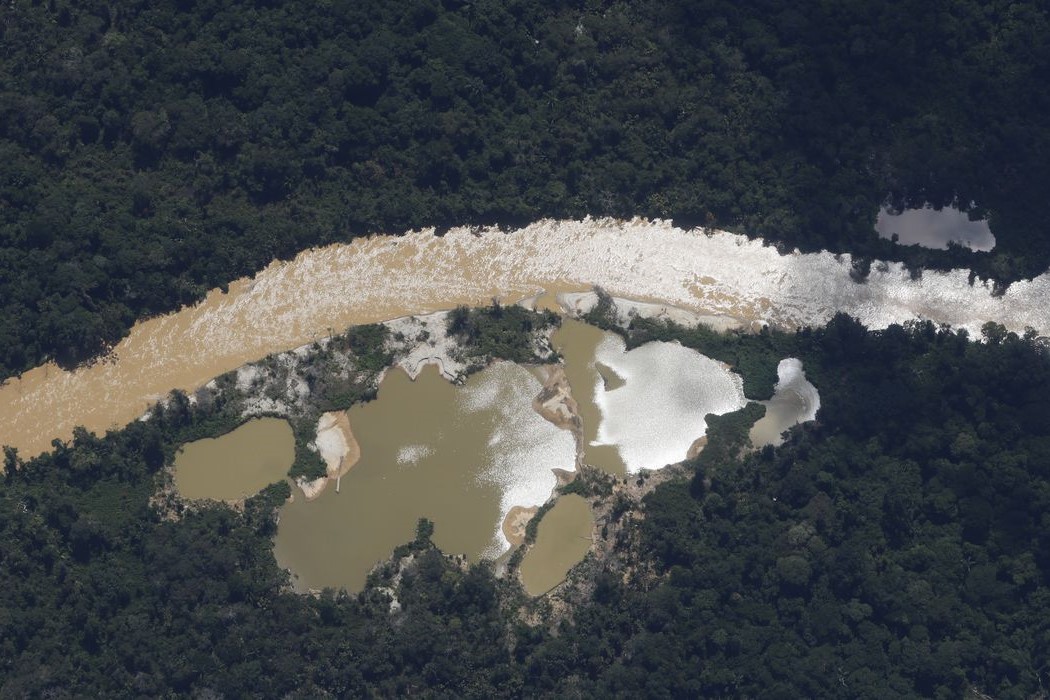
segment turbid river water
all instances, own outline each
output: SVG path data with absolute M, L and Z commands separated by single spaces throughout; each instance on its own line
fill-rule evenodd
M 539 506 L 550 496 L 556 483 L 552 469 L 574 470 L 576 444 L 571 434 L 538 416 L 531 404 L 542 385 L 528 370 L 510 363 L 499 363 L 469 378 L 462 388 L 443 380 L 434 366 L 427 366 L 413 383 L 403 371 L 393 370 L 383 379 L 376 401 L 350 408 L 349 420 L 360 447 L 361 458 L 342 480 L 339 494 L 331 487 L 309 503 L 300 494 L 282 509 L 274 548 L 278 563 L 294 572 L 299 590 L 333 587 L 359 591 L 371 566 L 389 557 L 393 548 L 412 539 L 418 517 L 427 517 L 435 523 L 434 542 L 447 554 L 465 554 L 472 560 L 500 555 L 509 546 L 499 530 L 503 519 L 512 506 Z
M 295 443 L 291 427 L 286 420 L 275 418 L 261 418 L 251 420 L 232 431 L 217 438 L 207 438 L 190 443 L 181 448 L 175 459 L 174 468 L 174 481 L 179 492 L 184 498 L 235 501 L 255 494 L 267 485 L 284 479 L 294 460 Z
M 197 306 L 137 324 L 106 361 L 68 373 L 49 363 L 0 386 L 0 443 L 17 447 L 25 458 L 49 449 L 52 438 L 69 439 L 76 424 L 97 432 L 123 425 L 142 414 L 148 405 L 174 388 L 192 390 L 215 376 L 273 352 L 287 350 L 352 325 L 467 304 L 487 304 L 494 296 L 508 302 L 545 290 L 581 290 L 597 284 L 616 296 L 666 302 L 692 311 L 790 327 L 823 324 L 838 311 L 848 312 L 874 329 L 920 316 L 977 332 L 986 321 L 995 320 L 1018 332 L 1029 325 L 1044 335 L 1050 327 L 1050 276 L 1012 285 L 1003 296 L 993 297 L 988 286 L 968 284 L 968 271 L 928 272 L 917 282 L 898 264 L 875 265 L 865 285 L 850 281 L 850 256 L 778 254 L 775 249 L 730 233 L 679 229 L 666 222 L 594 220 L 542 221 L 518 231 L 455 229 L 440 238 L 425 230 L 398 237 L 382 236 L 305 251 L 289 262 L 276 262 L 252 278 L 234 281 L 226 294 L 215 291 Z
M 621 475 L 627 471 L 617 446 L 608 444 L 602 445 L 595 444 L 601 420 L 601 412 L 597 402 L 598 389 L 605 381 L 595 361 L 595 353 L 607 334 L 598 328 L 573 320 L 565 320 L 552 337 L 552 345 L 564 357 L 565 371 L 574 397 L 578 404 L 582 427 L 585 462 L 612 474 Z M 620 379 L 612 377 L 612 372 L 605 367 L 605 376 L 616 382 Z
M 560 497 L 551 510 L 547 512 L 539 524 L 536 542 L 528 552 L 521 565 L 520 571 L 523 585 L 529 594 L 535 596 L 545 593 L 564 579 L 568 570 L 583 558 L 591 546 L 594 518 L 589 505 L 582 497 L 573 494 Z

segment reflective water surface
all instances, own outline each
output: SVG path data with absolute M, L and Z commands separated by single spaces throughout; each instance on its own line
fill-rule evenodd
M 780 445 L 783 441 L 782 433 L 798 423 L 814 420 L 820 407 L 819 393 L 814 385 L 806 378 L 801 361 L 795 358 L 787 358 L 778 364 L 778 381 L 772 399 L 762 402 L 766 407 L 766 414 L 752 426 L 749 436 L 754 447 L 758 448 L 768 445 Z
M 955 242 L 977 251 L 991 251 L 995 245 L 995 238 L 991 231 L 987 220 L 971 220 L 967 214 L 953 207 L 945 207 L 939 210 L 928 206 L 921 208 L 904 210 L 896 214 L 884 206 L 877 217 L 876 230 L 882 238 L 890 238 L 897 233 L 899 243 L 905 245 L 919 245 L 923 247 L 937 249 L 947 249 L 949 242 Z
M 418 517 L 427 517 L 435 523 L 434 543 L 447 554 L 465 554 L 470 560 L 498 556 L 509 547 L 499 528 L 512 506 L 535 506 L 547 501 L 556 483 L 552 468 L 574 470 L 575 443 L 571 434 L 542 419 L 532 408 L 532 400 L 542 387 L 530 371 L 511 363 L 498 363 L 468 379 L 462 388 L 447 383 L 433 366 L 427 366 L 413 383 L 402 370 L 389 371 L 375 401 L 351 408 L 347 414 L 360 446 L 360 460 L 342 479 L 339 494 L 331 487 L 310 503 L 299 494 L 281 510 L 274 551 L 280 565 L 294 572 L 297 589 L 343 588 L 359 591 L 371 566 L 389 557 L 393 549 L 413 538 Z
M 584 462 L 612 474 L 621 475 L 626 474 L 626 467 L 616 446 L 595 444 L 601 422 L 601 412 L 596 401 L 599 386 L 605 381 L 595 360 L 596 350 L 608 333 L 593 326 L 571 319 L 565 319 L 552 338 L 552 344 L 564 359 L 565 371 L 573 396 L 577 402 L 582 423 L 584 452 Z
M 77 424 L 97 432 L 121 426 L 141 415 L 149 405 L 175 388 L 191 391 L 222 373 L 275 352 L 289 350 L 350 326 L 463 305 L 485 305 L 495 297 L 510 302 L 547 290 L 579 289 L 599 285 L 615 296 L 658 301 L 703 314 L 767 323 L 787 328 L 824 324 L 838 311 L 851 314 L 873 329 L 920 316 L 967 329 L 976 337 L 985 321 L 994 320 L 1019 333 L 1028 325 L 1042 334 L 1050 333 L 1050 275 L 1015 283 L 1002 296 L 993 296 L 991 283 L 971 285 L 968 271 L 928 272 L 916 281 L 901 264 L 874 265 L 865 285 L 852 281 L 850 257 L 829 254 L 781 255 L 772 247 L 726 232 L 678 229 L 666 221 L 589 219 L 581 221 L 541 221 L 514 232 L 464 227 L 438 237 L 426 230 L 399 236 L 380 236 L 304 251 L 293 260 L 274 263 L 251 278 L 231 282 L 228 293 L 214 291 L 197 306 L 138 323 L 107 360 L 68 373 L 48 363 L 0 385 L 0 443 L 17 447 L 24 459 L 49 449 L 53 438 L 68 439 Z

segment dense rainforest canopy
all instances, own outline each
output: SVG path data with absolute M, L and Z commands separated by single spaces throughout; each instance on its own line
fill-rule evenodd
M 782 3 L 726 0 L 550 3 L 528 0 L 310 2 L 15 0 L 0 8 L 0 380 L 52 357 L 67 365 L 94 358 L 139 319 L 198 300 L 208 289 L 313 245 L 417 227 L 522 223 L 543 217 L 650 216 L 738 230 L 782 246 L 904 260 L 916 267 L 966 266 L 1003 282 L 1037 274 L 1050 266 L 1050 239 L 1041 220 L 1050 176 L 1050 29 L 1044 2 L 931 0 Z M 361 595 L 295 596 L 271 554 L 276 510 L 289 492 L 275 484 L 239 509 L 200 503 L 173 513 L 153 502 L 177 445 L 221 429 L 228 418 L 178 395 L 153 418 L 99 438 L 77 429 L 74 440 L 25 464 L 9 449 L 0 483 L 0 697 L 193 694 L 197 696 L 634 696 L 1037 697 L 1050 693 L 1050 364 L 1040 343 L 989 324 L 983 344 L 927 323 L 870 332 L 840 316 L 826 327 L 797 334 L 721 335 L 635 319 L 627 340 L 674 339 L 739 368 L 750 397 L 769 395 L 779 358 L 799 356 L 822 397 L 817 423 L 795 429 L 782 447 L 740 452 L 756 407 L 713 420 L 708 447 L 687 466 L 688 478 L 656 486 L 642 503 L 620 503 L 599 529 L 615 540 L 612 557 L 585 561 L 577 604 L 555 616 L 485 564 L 463 567 L 433 549 L 426 522 L 389 565 Z M 872 232 L 877 208 L 956 203 L 990 219 L 998 246 L 991 254 L 895 247 Z M 455 331 L 485 356 L 515 356 L 505 327 L 458 310 Z M 348 338 L 360 362 L 382 364 L 373 330 Z M 359 387 L 332 387 L 332 401 L 360 400 Z
M 531 0 L 371 2 L 85 2 L 17 0 L 0 13 L 0 379 L 52 357 L 66 364 L 94 357 L 138 319 L 199 299 L 205 291 L 311 245 L 415 227 L 484 223 L 514 224 L 543 217 L 649 216 L 736 229 L 785 245 L 907 259 L 914 265 L 967 265 L 1004 281 L 1043 271 L 1050 259 L 1041 210 L 1050 176 L 1050 93 L 1042 88 L 1050 69 L 1050 31 L 1043 2 L 934 0 L 793 3 L 666 0 L 556 4 Z M 886 202 L 978 205 L 975 214 L 990 212 L 999 247 L 992 255 L 896 249 L 871 232 L 877 208 Z
M 1001 698 L 1041 697 L 1050 683 L 1050 362 L 1037 342 L 988 326 L 984 344 L 924 323 L 872 333 L 844 316 L 804 334 L 720 335 L 637 322 L 630 342 L 672 337 L 727 361 L 770 370 L 787 351 L 801 358 L 823 399 L 817 425 L 795 427 L 784 446 L 741 455 L 738 450 L 758 412 L 751 409 L 712 420 L 710 443 L 689 469 L 694 477 L 656 486 L 642 505 L 625 503 L 598 525 L 618 542 L 614 559 L 590 562 L 588 595 L 557 624 L 525 602 L 518 584 L 495 578 L 488 564 L 462 568 L 432 548 L 426 523 L 398 555 L 414 557 L 396 585 L 393 565 L 358 596 L 326 593 L 316 598 L 291 594 L 271 552 L 275 508 L 288 496 L 287 484 L 277 484 L 247 503 L 242 513 L 220 505 L 192 507 L 173 520 L 149 505 L 159 471 L 180 441 L 214 430 L 213 414 L 178 397 L 153 420 L 97 439 L 81 430 L 72 443 L 22 465 L 11 452 L 0 490 L 0 696 L 56 695 L 345 696 L 425 694 L 460 697 L 537 696 L 960 697 L 973 692 Z M 381 585 L 394 585 L 401 610 L 392 611 Z M 644 519 L 624 515 L 643 506 Z

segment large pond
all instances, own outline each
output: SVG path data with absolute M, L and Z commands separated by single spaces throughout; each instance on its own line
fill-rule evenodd
M 350 408 L 349 419 L 360 446 L 361 460 L 342 478 L 339 493 L 329 487 L 314 501 L 307 502 L 300 493 L 281 510 L 274 551 L 280 565 L 293 571 L 297 589 L 345 588 L 359 591 L 371 566 L 389 557 L 394 547 L 412 540 L 418 518 L 426 517 L 435 523 L 434 543 L 447 554 L 464 554 L 471 559 L 499 557 L 509 546 L 500 529 L 503 519 L 513 506 L 538 506 L 547 500 L 557 482 L 552 469 L 574 470 L 576 445 L 571 433 L 554 426 L 533 410 L 532 401 L 543 387 L 533 374 L 521 367 L 504 361 L 470 377 L 462 388 L 446 382 L 434 366 L 427 366 L 414 382 L 401 370 L 387 372 L 375 401 Z
M 995 238 L 991 231 L 987 220 L 971 220 L 968 214 L 950 206 L 936 209 L 928 205 L 922 208 L 906 209 L 897 213 L 884 206 L 879 212 L 876 223 L 876 230 L 882 238 L 890 239 L 897 234 L 897 242 L 904 245 L 915 245 L 935 249 L 947 249 L 949 242 L 955 242 L 976 251 L 991 251 L 995 245 Z
M 291 427 L 286 420 L 268 417 L 250 420 L 234 430 L 217 438 L 207 438 L 188 443 L 179 450 L 174 461 L 174 481 L 179 492 L 184 498 L 234 501 L 253 495 L 269 484 L 283 480 L 294 460 L 295 442 Z
M 591 546 L 594 518 L 588 502 L 578 495 L 572 494 L 560 497 L 539 523 L 536 541 L 527 553 L 520 567 L 520 575 L 526 592 L 534 596 L 542 595 L 564 580 L 569 569 L 582 560 Z

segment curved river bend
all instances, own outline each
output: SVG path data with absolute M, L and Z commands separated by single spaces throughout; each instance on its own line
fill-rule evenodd
M 214 291 L 199 305 L 137 324 L 107 360 L 69 373 L 48 363 L 0 386 L 0 444 L 15 446 L 26 459 L 49 449 L 53 438 L 69 439 L 76 424 L 97 432 L 125 425 L 171 389 L 191 390 L 222 373 L 273 352 L 294 348 L 352 325 L 449 308 L 458 304 L 483 305 L 495 298 L 511 301 L 545 291 L 580 291 L 597 284 L 616 296 L 664 302 L 700 313 L 788 327 L 823 324 L 839 311 L 850 313 L 873 329 L 919 317 L 977 332 L 986 321 L 995 320 L 1018 332 L 1029 326 L 1045 335 L 1050 327 L 1050 276 L 1013 284 L 1002 297 L 993 297 L 988 286 L 968 284 L 968 271 L 928 272 L 914 282 L 900 264 L 875 264 L 866 284 L 850 281 L 850 256 L 781 254 L 759 242 L 726 232 L 678 229 L 667 222 L 596 220 L 542 221 L 511 233 L 460 227 L 439 238 L 429 230 L 398 236 L 381 236 L 305 251 L 289 262 L 275 262 L 252 278 L 231 283 L 228 294 Z

